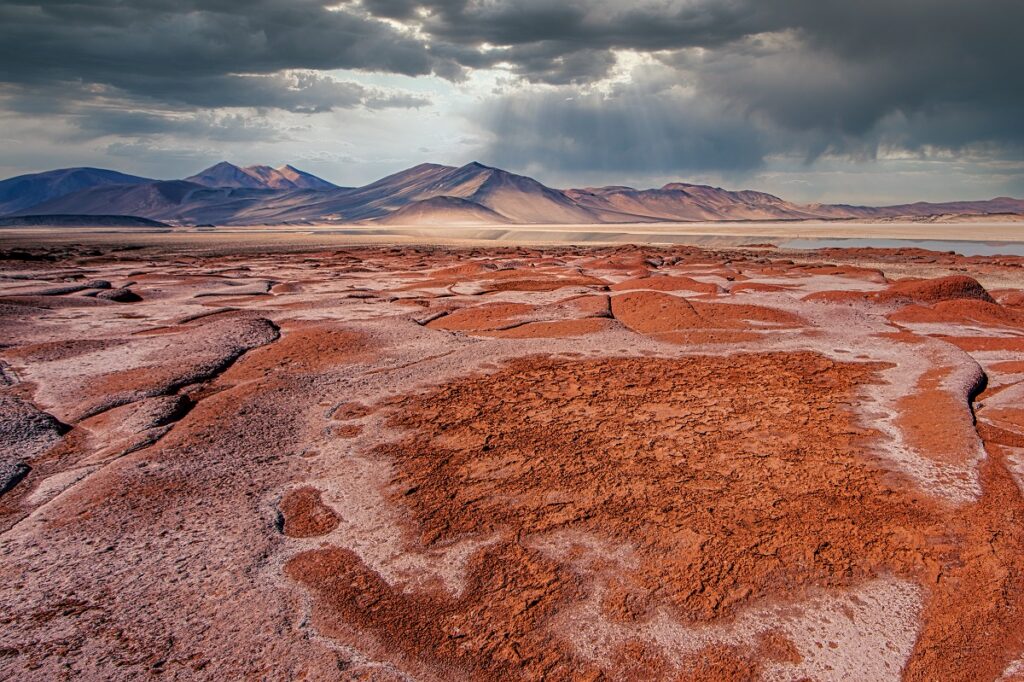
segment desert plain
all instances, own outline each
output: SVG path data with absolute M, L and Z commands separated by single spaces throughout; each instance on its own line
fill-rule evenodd
M 1024 257 L 899 248 L 778 249 L 778 236 L 815 237 L 775 225 L 760 231 L 696 230 L 680 243 L 639 245 L 600 234 L 579 246 L 577 234 L 383 233 L 257 229 L 233 233 L 10 230 L 0 232 L 0 673 L 3 679 L 717 680 L 1024 680 Z M 973 234 L 972 239 L 1011 239 L 1020 225 L 882 225 L 849 236 Z

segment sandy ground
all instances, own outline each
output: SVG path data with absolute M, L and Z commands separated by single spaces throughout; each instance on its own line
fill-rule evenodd
M 795 251 L 737 246 L 758 233 L 705 237 L 734 243 L 682 246 L 355 244 L 386 238 L 291 231 L 157 234 L 0 232 L 0 603 L 0 679 L 84 679 L 657 680 L 972 680 L 1023 679 L 1024 639 L 1024 257 L 967 257 L 908 248 Z
M 838 222 L 797 221 L 793 222 L 740 222 L 637 224 L 549 225 L 482 227 L 465 227 L 439 231 L 435 228 L 389 225 L 382 234 L 420 238 L 500 240 L 518 243 L 599 243 L 606 242 L 653 243 L 676 242 L 689 238 L 741 237 L 802 239 L 819 238 L 851 238 L 1002 241 L 1017 242 L 1024 241 L 1021 221 L 983 221 L 963 223 L 891 222 Z M 368 225 L 346 228 L 371 234 L 381 229 Z

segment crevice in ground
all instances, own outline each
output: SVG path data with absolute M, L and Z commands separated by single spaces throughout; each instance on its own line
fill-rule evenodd
M 180 402 L 175 410 L 154 426 L 159 432 L 151 439 L 147 439 L 127 449 L 109 460 L 104 462 L 95 469 L 45 502 L 26 512 L 0 533 L 0 539 L 12 532 L 35 513 L 53 503 L 67 493 L 82 486 L 94 477 L 125 457 L 152 447 L 164 439 L 202 400 L 217 392 L 212 392 L 201 395 L 184 395 L 185 399 Z M 265 347 L 278 342 L 282 338 L 279 326 L 268 320 L 276 333 L 276 338 L 262 346 L 243 350 L 228 361 L 221 364 L 216 372 L 194 381 L 180 384 L 173 389 L 139 399 L 112 406 L 91 416 L 98 416 L 107 411 L 155 397 L 181 395 L 182 390 L 214 382 L 250 351 Z M 47 472 L 46 478 L 61 473 L 85 469 L 91 466 L 86 464 L 74 464 L 55 471 Z M 27 467 L 15 484 L 23 482 L 32 468 Z M 76 425 L 67 427 L 64 437 L 82 427 Z M 75 460 L 79 462 L 89 454 L 83 453 Z M 0 492 L 0 496 L 14 488 L 13 484 L 6 490 Z

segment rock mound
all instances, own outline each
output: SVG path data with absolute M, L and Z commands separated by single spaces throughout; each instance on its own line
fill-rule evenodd
M 0 495 L 4 494 L 20 482 L 30 469 L 29 462 L 55 444 L 69 428 L 50 415 L 41 411 L 30 403 L 14 396 L 0 394 Z
M 96 298 L 124 303 L 131 302 L 137 302 L 143 300 L 140 296 L 129 288 L 119 288 L 102 291 L 97 294 Z
M 655 292 L 638 292 L 618 295 L 612 298 L 611 305 L 613 316 L 632 330 L 642 333 L 657 333 L 702 326 L 702 320 L 692 304 L 684 298 Z
M 896 282 L 886 290 L 876 295 L 876 299 L 880 301 L 903 301 L 925 303 L 963 299 L 974 299 L 993 303 L 994 299 L 977 280 L 968 276 L 956 275 L 936 279 L 904 281 Z
M 656 291 L 637 291 L 614 296 L 611 300 L 611 310 L 615 318 L 634 331 L 645 334 L 657 334 L 696 329 L 737 329 L 758 327 L 764 329 L 799 325 L 802 321 L 791 313 L 761 306 L 734 304 L 720 304 L 688 300 L 682 297 Z

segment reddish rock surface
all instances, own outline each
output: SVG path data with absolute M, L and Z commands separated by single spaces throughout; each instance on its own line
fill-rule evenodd
M 0 254 L 0 679 L 84 679 L 659 680 L 1010 680 L 1024 675 L 1024 279 L 1021 259 L 886 249 L 791 251 L 748 248 L 312 246 L 279 241 L 143 244 L 128 249 L 85 237 Z
M 279 505 L 281 516 L 281 531 L 289 537 L 302 538 L 322 536 L 335 529 L 339 523 L 338 515 L 322 502 L 320 491 L 309 486 L 304 486 L 287 492 Z
M 967 299 L 973 299 L 989 302 L 994 302 L 991 296 L 977 280 L 967 276 L 950 276 L 934 279 L 901 281 L 893 284 L 876 298 L 881 301 L 902 301 L 922 303 Z

